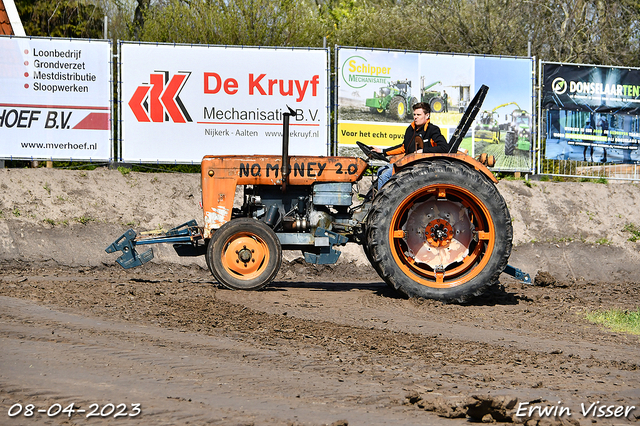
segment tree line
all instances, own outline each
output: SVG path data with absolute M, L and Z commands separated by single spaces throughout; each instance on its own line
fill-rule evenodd
M 546 61 L 640 67 L 640 0 L 607 1 L 603 0 L 450 0 L 446 2 L 431 0 L 15 0 L 27 35 L 65 37 L 102 38 L 104 16 L 108 17 L 110 38 L 151 42 L 186 43 L 225 45 L 317 47 L 338 45 L 423 51 L 519 56 L 531 55 Z

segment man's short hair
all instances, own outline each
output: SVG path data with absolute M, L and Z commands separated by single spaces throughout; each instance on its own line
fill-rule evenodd
M 422 102 L 420 102 L 413 105 L 413 110 L 420 109 L 420 108 L 423 109 L 425 115 L 430 113 L 431 111 L 430 105 L 428 103 Z

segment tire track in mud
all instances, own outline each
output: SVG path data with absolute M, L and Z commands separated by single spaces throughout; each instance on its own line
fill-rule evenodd
M 0 383 L 3 390 L 3 411 L 17 401 L 43 406 L 54 401 L 64 406 L 74 402 L 85 408 L 92 403 L 142 403 L 144 424 L 212 423 L 227 424 L 227 420 L 252 422 L 259 418 L 260 424 L 283 424 L 288 421 L 309 424 L 326 424 L 346 416 L 356 416 L 361 424 L 383 424 L 387 422 L 399 422 L 403 424 L 420 424 L 414 410 L 401 406 L 398 400 L 403 397 L 363 377 L 353 380 L 347 377 L 336 380 L 328 369 L 311 359 L 291 363 L 277 350 L 262 349 L 234 339 L 197 335 L 171 330 L 122 324 L 62 313 L 11 298 L 0 297 L 2 331 L 0 335 L 3 356 L 0 360 Z M 355 402 L 363 407 L 344 406 L 345 401 Z M 123 345 L 134 348 L 122 351 Z M 58 389 L 74 390 L 69 393 Z
M 570 312 L 572 307 L 614 303 L 622 293 L 633 299 L 637 285 L 608 285 L 606 294 L 590 283 L 579 288 L 529 289 L 528 297 L 518 296 L 518 287 L 487 295 L 475 305 L 444 305 L 438 302 L 400 299 L 388 296 L 384 285 L 351 285 L 339 282 L 334 293 L 325 290 L 334 284 L 319 278 L 316 283 L 275 282 L 271 292 L 243 293 L 216 289 L 205 272 L 182 268 L 154 268 L 153 272 L 123 273 L 114 269 L 78 271 L 67 269 L 36 271 L 15 271 L 11 278 L 3 277 L 0 293 L 63 307 L 64 311 L 86 315 L 87 325 L 78 319 L 71 333 L 83 338 L 79 349 L 69 350 L 65 355 L 83 357 L 78 361 L 99 360 L 98 365 L 119 363 L 130 367 L 145 383 L 181 390 L 164 397 L 176 411 L 157 413 L 157 419 L 193 415 L 188 392 L 233 395 L 222 403 L 230 419 L 268 424 L 283 413 L 303 412 L 317 425 L 345 417 L 354 425 L 368 417 L 362 410 L 377 413 L 370 424 L 390 422 L 389 415 L 402 424 L 424 421 L 426 413 L 401 405 L 408 391 L 432 395 L 483 395 L 508 394 L 524 400 L 559 401 L 575 405 L 597 399 L 635 403 L 640 399 L 637 342 L 593 327 L 580 327 Z M 234 410 L 238 400 L 254 401 L 263 411 Z M 121 328 L 100 329 L 98 317 L 117 321 Z M 421 321 L 431 331 L 409 332 L 411 323 Z M 327 406 L 350 415 L 326 419 Z M 98 339 L 99 345 L 87 346 L 86 339 Z M 304 417 L 293 414 L 287 418 L 296 423 Z M 11 324 L 23 323 L 26 319 L 16 316 Z M 143 330 L 143 338 L 132 332 L 132 328 Z M 437 424 L 438 419 L 429 415 L 427 423 Z M 107 338 L 119 344 L 103 346 Z M 199 379 L 210 385 L 197 387 Z M 223 385 L 210 386 L 214 379 Z M 512 319 L 525 317 L 521 324 Z M 178 358 L 184 352 L 189 358 Z

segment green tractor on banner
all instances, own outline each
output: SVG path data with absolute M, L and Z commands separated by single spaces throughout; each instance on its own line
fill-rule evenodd
M 519 108 L 516 109 L 506 116 L 507 120 L 506 122 L 500 125 L 502 131 L 506 131 L 505 140 L 505 155 L 510 156 L 514 155 L 516 149 L 524 151 L 530 151 L 531 145 L 531 115 L 526 111 Z
M 387 112 L 395 119 L 400 120 L 404 120 L 411 107 L 419 101 L 411 95 L 411 80 L 398 80 L 389 82 L 387 86 L 382 87 L 376 92 L 372 98 L 366 99 L 365 104 L 371 110 L 369 112 L 383 114 Z
M 477 139 L 492 143 L 500 143 L 500 127 L 497 118 L 496 118 L 498 114 L 494 111 L 483 111 L 474 130 Z
M 429 104 L 433 113 L 438 113 L 445 112 L 446 108 L 445 101 L 440 91 L 430 90 L 433 86 L 441 83 L 440 81 L 436 81 L 422 88 L 421 93 L 421 102 Z
M 531 115 L 526 111 L 520 108 L 516 102 L 510 102 L 497 106 L 490 111 L 483 111 L 474 130 L 476 139 L 495 144 L 501 143 L 504 134 L 505 151 L 505 155 L 509 156 L 513 156 L 516 149 L 525 151 L 529 151 L 531 146 L 530 138 L 531 136 Z M 510 113 L 505 115 L 505 121 L 501 123 L 498 122 L 499 115 L 496 110 L 510 105 L 514 105 L 517 107 Z

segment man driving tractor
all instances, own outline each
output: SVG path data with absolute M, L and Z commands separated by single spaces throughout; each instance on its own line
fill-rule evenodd
M 406 129 L 403 143 L 385 149 L 373 148 L 373 151 L 387 155 L 404 155 L 416 152 L 433 153 L 444 153 L 448 152 L 448 144 L 441 132 L 439 127 L 430 122 L 430 117 L 431 109 L 428 103 L 421 102 L 413 105 L 413 114 L 414 120 Z M 389 180 L 392 175 L 392 163 L 381 167 L 378 171 L 378 190 Z

